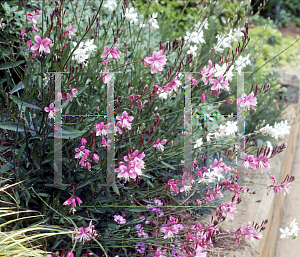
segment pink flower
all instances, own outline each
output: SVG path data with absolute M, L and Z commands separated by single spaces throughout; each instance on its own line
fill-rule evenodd
M 101 58 L 105 58 L 107 55 L 107 59 L 109 60 L 114 58 L 118 61 L 119 58 L 121 57 L 118 55 L 122 53 L 119 51 L 118 50 L 118 43 L 115 48 L 114 46 L 112 49 L 108 49 L 110 48 L 107 46 L 104 47 L 104 49 L 106 52 L 107 53 L 103 53 L 101 56 Z
M 49 107 L 50 108 L 46 107 L 44 109 L 45 112 L 49 112 L 48 118 L 50 119 L 54 117 L 54 113 L 58 111 L 59 111 L 59 109 L 55 107 L 54 109 L 54 105 L 52 102 Z
M 78 197 L 74 198 L 70 198 L 66 200 L 63 204 L 64 205 L 68 205 L 72 204 L 72 208 L 69 210 L 73 212 L 73 214 L 74 216 L 74 212 L 77 210 L 73 207 L 76 207 L 76 200 L 79 206 L 80 206 L 82 202 L 80 198 Z
M 99 156 L 95 153 L 94 152 L 93 156 L 92 156 L 94 161 L 97 162 L 99 161 Z
M 107 67 L 107 60 L 103 60 L 102 62 L 103 66 Z
M 261 155 L 257 158 L 255 158 L 253 162 L 256 164 L 257 164 L 257 169 L 258 167 L 262 169 L 262 173 L 263 172 L 270 169 L 270 164 L 267 162 L 269 161 L 268 157 L 267 157 L 262 154 L 263 155 Z
M 227 88 L 228 84 L 228 80 L 226 77 L 223 81 L 223 76 L 221 76 L 223 75 L 219 76 L 218 80 L 214 79 L 211 79 L 211 82 L 215 84 L 211 87 L 211 90 L 217 90 Z M 227 91 L 229 91 L 228 89 Z
M 199 245 L 198 245 L 196 249 L 195 248 L 195 253 L 194 257 L 206 257 L 207 253 L 205 252 L 201 252 L 205 249 Z
M 38 31 L 36 27 L 32 27 L 32 31 L 35 31 L 37 34 L 37 30 Z
M 118 223 L 119 224 L 125 224 L 126 223 L 126 219 L 125 219 L 120 215 L 114 215 L 114 221 Z
M 131 130 L 131 124 L 128 122 L 130 122 L 135 118 L 132 116 L 128 116 L 128 114 L 125 110 L 122 114 L 122 118 L 121 116 L 116 116 L 116 119 L 120 121 L 116 124 L 118 125 L 122 125 L 122 128 L 126 128 L 130 130 Z
M 237 213 L 236 208 L 236 201 L 233 201 L 235 202 L 225 203 L 221 204 L 217 210 L 216 213 L 216 215 L 220 215 L 226 217 L 225 221 L 232 221 L 234 218 L 234 214 Z
M 206 95 L 207 94 L 203 93 L 201 99 L 202 102 L 205 102 L 205 99 Z
M 244 166 L 246 169 L 250 167 L 250 168 L 254 169 L 256 168 L 256 164 L 254 162 L 254 157 L 253 155 L 249 155 L 247 158 L 247 154 L 246 154 L 242 152 L 240 155 L 242 159 L 243 160 L 238 161 L 237 165 L 238 164 L 240 166 Z
M 69 33 L 69 36 L 70 40 L 73 35 L 76 36 L 74 32 L 77 30 L 75 29 L 71 29 L 72 26 L 71 23 L 70 24 L 67 28 L 65 34 L 68 33 Z
M 31 40 L 30 39 L 27 43 L 27 46 L 29 49 L 32 44 Z
M 254 97 L 254 92 L 252 91 L 249 95 L 248 97 L 245 93 L 243 94 L 242 94 L 241 98 L 239 98 L 237 99 L 237 103 L 241 104 L 240 105 L 240 107 L 245 107 L 246 109 L 250 109 L 251 106 L 252 110 L 254 110 L 254 106 L 258 105 L 257 104 L 257 99 L 258 98 Z
M 58 92 L 57 95 L 57 96 L 59 102 L 62 98 L 62 92 Z
M 73 239 L 76 238 L 83 242 L 83 245 L 85 241 L 87 241 L 91 240 L 91 237 L 96 237 L 97 235 L 97 234 L 94 230 L 94 225 L 92 225 L 92 221 L 90 221 L 89 226 L 86 228 L 80 227 L 79 231 L 78 228 L 75 228 L 73 234 Z
M 35 37 L 35 40 L 38 44 L 32 46 L 31 49 L 32 50 L 39 50 L 39 53 L 44 53 L 42 52 L 50 53 L 50 49 L 49 47 L 52 42 L 49 38 L 46 38 L 42 40 L 37 34 Z
M 74 254 L 72 252 L 68 252 L 65 257 L 74 257 Z
M 83 138 L 78 138 L 81 139 L 81 143 L 84 147 L 87 143 L 87 140 Z
M 154 51 L 151 58 L 147 58 L 144 60 L 147 67 L 148 66 L 152 64 L 151 70 L 151 74 L 153 74 L 157 72 L 158 71 L 162 71 L 163 69 L 163 65 L 166 64 L 166 56 L 163 55 L 163 51 L 161 50 L 158 52 Z
M 37 10 L 32 12 L 33 13 L 27 14 L 29 15 L 28 19 L 29 20 L 27 21 L 32 20 L 33 24 L 33 25 L 35 28 L 37 24 L 37 20 L 39 17 L 38 13 L 39 14 L 40 12 L 38 8 Z
M 71 92 L 74 97 L 77 97 L 76 93 L 77 95 L 78 91 L 77 89 L 73 87 L 74 88 L 68 89 L 66 89 L 71 91 Z
M 188 76 L 185 80 L 185 81 L 189 81 L 190 80 L 192 85 L 197 85 L 197 83 L 198 83 L 196 79 L 191 76 Z
M 155 253 L 155 256 L 153 257 L 166 257 L 165 252 L 166 254 L 166 250 L 162 250 L 161 247 L 158 247 Z
M 85 146 L 80 146 L 80 148 L 76 148 L 75 150 L 77 153 L 75 156 L 75 158 L 82 158 L 87 151 L 89 152 L 89 150 L 85 149 Z
M 24 35 L 26 32 L 26 30 L 22 30 L 21 35 L 23 38 L 24 36 Z
M 171 179 L 171 181 L 170 179 L 166 185 L 165 186 L 166 191 L 167 189 L 171 189 L 169 190 L 172 191 L 176 194 L 178 193 L 178 188 L 173 181 L 175 179 Z
M 103 76 L 102 79 L 105 84 L 107 84 L 110 80 L 110 79 L 113 77 L 109 75 L 105 75 L 109 73 L 109 70 L 105 71 L 107 70 L 105 69 L 102 75 Z
M 70 100 L 71 100 L 71 97 L 69 93 L 66 93 L 64 94 L 67 99 Z
M 160 139 L 157 139 L 156 144 L 153 145 L 153 147 L 157 147 L 157 149 L 161 149 L 159 150 L 164 151 L 164 148 L 163 143 L 164 145 L 167 141 L 168 140 L 164 139 L 160 142 Z
M 109 128 L 108 130 L 108 127 L 114 125 L 110 123 L 109 123 L 105 125 L 104 126 L 104 122 L 100 122 L 99 124 L 95 123 L 95 129 L 94 131 L 96 132 L 96 136 L 106 136 L 108 132 L 109 133 L 113 133 L 112 132 Z

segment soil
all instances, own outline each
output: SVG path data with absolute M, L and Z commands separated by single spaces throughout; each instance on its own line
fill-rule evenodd
M 285 27 L 279 28 L 279 30 L 282 34 L 283 37 L 287 37 L 292 36 L 295 38 L 299 37 L 300 35 L 300 28 L 298 27 L 293 23 L 290 23 L 292 24 L 289 27 Z

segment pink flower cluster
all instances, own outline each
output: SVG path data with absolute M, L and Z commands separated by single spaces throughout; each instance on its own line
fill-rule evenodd
M 163 224 L 161 228 L 160 229 L 161 232 L 165 234 L 164 237 L 164 239 L 173 237 L 180 232 L 178 231 L 184 229 L 184 226 L 178 222 L 178 219 L 174 218 L 171 216 L 170 215 L 170 220 L 166 223 L 168 224 Z
M 154 51 L 151 57 L 143 59 L 146 66 L 150 66 L 151 64 L 151 74 L 153 74 L 157 72 L 158 71 L 162 71 L 163 69 L 163 65 L 167 64 L 166 63 L 166 56 L 164 55 L 162 50 L 161 50 L 158 52 Z
M 253 90 L 248 96 L 244 93 L 241 97 L 237 99 L 237 103 L 241 106 L 239 107 L 245 107 L 247 111 L 249 109 L 250 109 L 251 106 L 252 110 L 254 110 L 254 106 L 258 105 L 257 104 L 257 99 L 254 95 L 254 94 Z
M 265 171 L 266 171 L 270 169 L 270 164 L 268 163 L 270 156 L 266 156 L 263 154 L 262 154 L 257 158 L 252 155 L 246 156 L 248 155 L 242 152 L 240 155 L 243 160 L 238 161 L 238 165 L 240 166 L 244 166 L 246 168 L 261 168 L 263 173 Z
M 125 224 L 126 223 L 126 219 L 122 218 L 124 217 L 120 215 L 114 215 L 114 221 L 118 223 L 119 224 Z
M 243 238 L 247 238 L 251 240 L 251 241 L 254 239 L 260 240 L 262 238 L 262 234 L 260 233 L 255 233 L 255 227 L 254 229 L 251 225 L 251 222 L 245 222 L 241 227 L 235 230 L 234 229 L 231 231 L 226 231 L 231 235 L 235 235 L 236 239 L 235 240 L 238 244 L 240 243 L 240 239 Z
M 80 198 L 78 197 L 74 197 L 76 198 L 70 198 L 66 200 L 63 204 L 64 205 L 68 205 L 72 204 L 72 208 L 69 210 L 73 212 L 73 214 L 74 216 L 74 212 L 77 210 L 73 207 L 76 207 L 76 200 L 79 206 L 80 206 L 82 202 Z
M 217 70 L 210 60 L 208 62 L 209 66 L 207 67 L 205 66 L 201 72 L 199 74 L 200 77 L 202 77 L 202 79 L 205 85 L 207 85 L 209 81 L 212 84 L 211 91 L 215 91 L 215 92 L 217 96 L 219 95 L 219 91 L 220 89 L 224 89 L 228 92 L 230 92 L 230 89 L 228 85 L 228 79 L 223 77 L 223 75 L 220 75 L 217 79 L 213 79 L 213 78 L 217 72 Z
M 145 156 L 145 154 L 144 153 L 140 154 L 138 154 L 138 150 L 135 150 L 133 154 L 128 154 L 128 156 L 124 156 L 124 160 L 127 162 L 126 166 L 124 162 L 119 162 L 119 167 L 115 169 L 115 172 L 119 172 L 118 176 L 116 177 L 123 178 L 121 177 L 125 178 L 126 181 L 129 181 L 129 178 L 136 179 L 136 177 L 142 175 L 142 169 L 144 169 L 144 161 L 142 160 Z
M 80 162 L 78 163 L 82 166 L 80 167 L 86 167 L 90 170 L 91 169 L 91 165 L 89 161 L 89 155 L 91 151 L 87 149 L 85 149 L 85 145 L 87 144 L 87 140 L 83 138 L 82 137 L 81 142 L 83 145 L 78 148 L 75 149 L 76 153 L 75 158 L 77 159 L 81 158 Z M 92 157 L 95 162 L 98 162 L 99 160 L 99 156 L 95 153 L 93 153 Z
M 152 204 L 147 204 L 147 207 L 146 207 L 150 212 L 154 212 L 158 213 L 158 217 L 160 217 L 164 215 L 164 214 L 161 210 L 160 208 L 156 207 L 157 206 L 161 206 L 164 204 L 158 199 L 154 199 L 154 202 L 155 206 L 151 205 Z
M 137 234 L 139 238 L 143 236 L 143 238 L 149 238 L 149 237 L 148 233 L 147 233 L 143 231 L 143 226 L 142 228 L 141 224 L 137 224 L 135 227 L 138 231 L 137 230 Z
M 168 86 L 164 86 L 160 87 L 156 84 L 154 85 L 156 85 L 155 89 L 160 92 L 164 92 L 169 95 L 174 91 L 177 91 L 178 87 L 182 84 L 178 79 L 177 81 L 177 74 L 171 82 L 168 82 Z
M 78 231 L 78 228 L 75 228 L 73 234 L 73 239 L 78 239 L 83 242 L 83 244 L 87 241 L 91 240 L 92 237 L 94 237 L 98 236 L 96 232 L 94 230 L 94 225 L 92 225 L 92 221 L 90 221 L 89 226 L 85 228 L 84 227 L 80 227 Z
M 279 185 L 275 185 L 276 180 L 273 176 L 269 176 L 269 178 L 273 180 L 273 184 L 269 186 L 268 187 L 268 195 L 269 193 L 270 188 L 271 190 L 272 186 L 275 193 L 279 192 L 283 189 L 284 194 L 285 196 L 288 192 L 289 194 L 290 188 L 291 190 L 290 182 L 285 184 L 284 182 L 286 182 L 286 179 L 283 180 Z
M 221 175 L 221 174 L 223 171 L 226 175 L 231 169 L 231 167 L 226 165 L 226 164 L 223 163 L 223 158 L 220 158 L 219 162 L 216 158 L 214 161 L 214 165 L 210 165 L 210 167 L 212 170 L 213 168 L 216 173 Z
M 225 217 L 225 221 L 232 221 L 234 218 L 234 214 L 237 213 L 236 208 L 236 201 L 235 201 L 228 203 L 224 203 L 219 206 L 216 212 L 216 215 L 222 217 L 222 216 Z

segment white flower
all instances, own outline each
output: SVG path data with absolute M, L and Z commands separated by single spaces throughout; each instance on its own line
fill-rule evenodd
M 223 65 L 221 66 L 217 64 L 216 63 L 215 68 L 217 71 L 214 76 L 218 78 L 219 76 L 224 74 L 227 68 L 228 65 L 229 67 L 229 64 L 223 63 Z M 231 66 L 227 72 L 226 72 L 225 76 L 228 80 L 229 81 L 231 80 L 233 76 L 233 72 L 232 72 L 234 67 L 232 64 Z
M 290 236 L 290 230 L 287 226 L 284 231 L 281 227 L 280 230 L 281 234 L 282 233 L 280 237 L 281 238 L 285 238 L 289 236 Z
M 188 38 L 188 42 L 189 40 L 196 44 L 203 43 L 205 43 L 205 40 L 203 38 L 203 31 L 198 32 L 200 33 L 195 32 L 189 33 L 191 32 L 187 31 L 186 34 Z
M 203 144 L 202 138 L 196 140 L 196 144 L 195 144 L 194 148 L 198 148 L 201 147 L 202 143 Z M 202 148 L 200 148 L 200 149 L 201 149 Z
M 211 172 L 212 174 L 212 175 L 218 179 L 219 182 L 221 180 L 219 179 L 224 179 L 224 177 L 221 172 L 224 170 L 221 168 L 216 168 Z
M 92 52 L 98 47 L 92 43 L 94 43 L 94 39 L 92 39 L 85 42 L 85 50 L 88 51 Z
M 279 237 L 281 238 L 285 238 L 289 236 L 290 236 L 294 239 L 298 238 L 297 237 L 298 231 L 299 229 L 296 222 L 294 221 L 297 219 L 295 219 L 290 223 L 289 227 L 286 227 L 284 231 L 281 227 L 280 229 L 280 232 L 283 234 Z
M 218 129 L 214 134 L 216 138 L 219 137 L 223 137 L 225 135 L 226 131 L 226 126 L 222 125 L 220 125 Z
M 165 99 L 167 99 L 168 95 L 166 92 L 162 91 L 159 93 L 159 97 Z
M 129 8 L 131 9 L 126 8 L 125 17 L 130 20 L 130 23 L 135 22 L 133 23 L 137 24 L 138 20 L 137 18 L 138 14 L 134 12 L 134 10 L 135 12 L 134 7 Z
M 239 56 L 239 58 L 235 61 L 236 67 L 237 65 L 236 69 L 240 75 L 242 69 L 248 65 L 252 63 L 251 62 L 249 59 L 249 54 L 245 57 Z
M 196 24 L 196 28 L 198 28 L 198 32 L 200 32 L 203 28 L 204 26 L 204 29 L 208 29 L 208 25 L 209 25 L 208 21 L 207 17 L 202 24 L 201 26 L 201 21 L 200 21 Z
M 117 2 L 116 4 L 115 0 L 109 0 L 109 2 L 108 0 L 106 4 L 104 4 L 105 9 L 106 8 L 109 8 L 112 12 L 114 9 L 117 5 Z
M 209 172 L 204 172 L 203 175 L 203 179 L 201 179 L 197 182 L 200 183 L 203 181 L 207 184 L 209 183 L 213 183 L 215 180 L 214 173 L 209 171 L 211 170 L 209 169 L 208 168 Z
M 191 54 L 195 56 L 196 54 L 196 52 L 198 48 L 197 46 L 190 46 L 190 48 L 187 52 L 187 54 Z
M 236 131 L 237 133 L 237 121 L 233 122 L 229 121 L 226 122 L 226 127 L 225 131 L 226 135 L 234 135 L 235 133 Z

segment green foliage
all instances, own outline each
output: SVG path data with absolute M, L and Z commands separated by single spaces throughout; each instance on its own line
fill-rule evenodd
M 283 51 L 295 42 L 295 38 L 291 36 L 287 38 L 282 36 L 281 32 L 277 29 L 272 28 L 266 25 L 267 26 L 257 26 L 249 30 L 249 35 L 251 38 L 250 46 L 254 48 L 254 52 L 258 53 L 256 59 L 256 65 L 259 67 L 263 65 L 266 62 L 272 59 L 277 54 L 281 53 L 281 54 L 265 65 L 260 71 L 263 71 L 272 67 L 276 64 L 287 65 L 293 65 L 295 60 L 296 56 L 293 52 L 298 52 L 300 49 L 299 44 L 296 44 L 287 51 L 283 52 Z M 271 44 L 271 38 L 275 42 Z
M 60 226 L 68 230 L 69 235 L 59 234 L 48 244 L 48 248 L 53 251 L 72 248 L 73 244 L 69 229 L 82 226 L 87 227 L 91 220 L 100 237 L 91 241 L 89 245 L 75 242 L 77 257 L 89 251 L 97 255 L 103 254 L 103 247 L 110 255 L 133 256 L 135 243 L 137 239 L 135 225 L 141 223 L 139 216 L 143 215 L 151 222 L 150 226 L 142 223 L 149 235 L 153 246 L 170 243 L 160 235 L 158 244 L 151 233 L 159 218 L 153 213 L 142 207 L 152 202 L 155 198 L 163 201 L 165 205 L 174 205 L 163 209 L 164 213 L 160 220 L 184 211 L 199 212 L 199 218 L 213 210 L 221 201 L 201 206 L 188 206 L 179 209 L 187 198 L 183 195 L 175 196 L 165 189 L 164 185 L 172 178 L 181 179 L 184 141 L 184 88 L 179 88 L 176 93 L 164 100 L 151 95 L 154 84 L 165 85 L 168 72 L 172 66 L 170 81 L 174 78 L 178 63 L 182 60 L 181 72 L 198 72 L 211 60 L 217 62 L 219 55 L 210 51 L 216 42 L 216 36 L 225 24 L 221 25 L 222 19 L 215 13 L 217 6 L 213 7 L 208 16 L 209 28 L 204 34 L 206 44 L 199 48 L 198 54 L 191 64 L 187 65 L 186 51 L 179 57 L 176 48 L 165 52 L 169 61 L 160 74 L 150 74 L 150 68 L 143 67 L 143 62 L 137 61 L 149 56 L 168 40 L 179 39 L 179 48 L 182 40 L 178 37 L 184 35 L 192 27 L 199 12 L 196 7 L 192 8 L 197 2 L 188 4 L 180 20 L 179 16 L 184 6 L 176 1 L 160 1 L 160 5 L 152 4 L 151 12 L 158 12 L 159 31 L 143 28 L 127 21 L 121 26 L 109 9 L 101 9 L 99 22 L 100 26 L 93 24 L 98 35 L 86 30 L 92 14 L 98 11 L 101 1 L 78 1 L 76 6 L 70 1 L 65 3 L 62 9 L 67 11 L 61 21 L 62 27 L 54 25 L 51 31 L 45 20 L 55 11 L 55 1 L 33 1 L 26 4 L 27 13 L 39 8 L 44 15 L 44 20 L 39 19 L 41 33 L 53 41 L 50 54 L 34 57 L 26 47 L 26 41 L 33 38 L 26 21 L 26 12 L 18 11 L 13 22 L 10 8 L 4 5 L 4 10 L 7 14 L 7 26 L 1 35 L 1 41 L 6 42 L 1 53 L 3 58 L 0 70 L 5 78 L 1 80 L 0 93 L 3 104 L 1 106 L 1 137 L 8 141 L 1 161 L 5 163 L 1 168 L 0 173 L 6 174 L 11 173 L 14 181 L 24 181 L 20 187 L 15 186 L 16 202 L 25 210 L 30 209 L 39 210 L 44 217 L 44 224 Z M 114 40 L 111 30 L 124 26 L 124 31 L 121 38 L 117 40 L 122 56 L 118 63 L 113 59 L 109 64 L 110 71 L 119 71 L 114 77 L 115 109 L 115 116 L 121 115 L 124 110 L 134 117 L 131 130 L 124 131 L 122 135 L 117 134 L 114 142 L 116 167 L 130 151 L 138 149 L 140 153 L 145 152 L 145 160 L 146 166 L 141 177 L 135 180 L 125 181 L 117 179 L 113 186 L 103 186 L 107 178 L 107 154 L 101 143 L 101 137 L 93 137 L 94 123 L 106 122 L 107 101 L 107 86 L 101 79 L 103 69 L 101 55 L 105 46 L 112 47 Z M 54 142 L 53 121 L 43 109 L 53 101 L 54 87 L 53 71 L 72 72 L 62 75 L 62 91 L 76 87 L 78 91 L 77 97 L 61 105 L 63 115 L 75 115 L 79 117 L 64 117 L 62 128 L 62 151 L 63 183 L 70 186 L 58 187 L 50 187 L 46 185 L 53 183 L 54 157 L 55 147 Z M 216 128 L 227 120 L 223 117 L 216 117 L 211 121 L 202 121 L 200 114 L 207 113 L 219 114 L 226 110 L 212 104 L 216 100 L 212 95 L 197 111 L 200 118 L 196 119 L 193 130 L 194 139 L 200 138 L 208 131 Z M 73 44 L 87 39 L 93 39 L 97 49 L 89 59 L 87 65 L 80 65 L 70 57 Z M 80 165 L 75 157 L 75 149 L 80 147 L 81 143 L 78 137 L 89 139 L 86 148 L 96 151 L 99 156 L 99 163 L 93 163 L 90 170 Z M 261 81 L 256 77 L 257 83 L 271 83 L 270 95 L 267 101 L 270 124 L 280 115 L 282 107 L 276 109 L 274 100 L 278 98 L 279 88 L 274 74 L 268 76 Z M 219 156 L 217 150 L 233 149 L 235 137 L 217 141 L 225 145 L 218 149 L 205 143 L 201 151 L 194 151 L 193 154 L 208 152 L 209 156 L 206 162 L 199 157 L 199 167 L 208 166 Z M 229 15 L 240 5 L 239 1 L 222 2 L 224 19 L 236 19 Z M 80 206 L 76 206 L 76 213 L 70 214 L 71 206 L 63 206 L 64 202 L 71 197 L 79 196 L 84 203 Z M 200 100 L 202 93 L 211 91 L 198 79 L 201 90 L 195 86 L 192 91 L 193 101 Z M 165 138 L 169 142 L 164 152 L 158 152 L 153 146 L 156 140 Z M 77 37 L 70 39 L 62 36 L 65 29 L 71 22 L 76 31 Z M 199 183 L 189 201 L 203 196 L 207 186 Z M 138 94 L 144 106 L 142 111 L 136 105 L 131 103 L 127 96 Z M 117 224 L 113 220 L 114 215 L 120 215 L 123 211 L 126 216 L 127 225 Z M 134 4 L 140 7 L 139 19 L 148 18 L 145 7 L 137 0 Z M 259 123 L 265 114 L 259 107 L 254 120 Z M 19 34 L 25 28 L 27 32 L 26 40 L 21 39 Z M 229 94 L 225 92 L 218 100 L 227 99 Z M 84 114 L 93 114 L 97 117 L 82 118 Z M 264 98 L 259 93 L 258 102 L 263 102 Z M 178 23 L 173 31 L 167 27 Z M 253 132 L 253 121 L 247 128 Z M 60 19 L 56 11 L 53 20 Z M 64 43 L 69 43 L 63 52 L 62 48 Z M 120 3 L 116 15 L 122 11 Z M 249 91 L 250 84 L 244 86 Z M 5 38 L 12 40 L 10 45 Z M 124 245 L 125 253 L 120 250 Z M 60 35 L 63 41 L 58 43 Z M 226 160 L 229 165 L 231 160 Z M 26 60 L 26 66 L 22 60 Z

